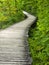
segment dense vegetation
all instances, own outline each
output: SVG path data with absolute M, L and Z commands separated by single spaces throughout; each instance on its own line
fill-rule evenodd
M 21 1 L 19 0 L 0 0 L 0 29 L 3 28 L 7 27 L 12 24 L 19 21 L 24 19 L 24 14 L 22 12 L 21 7 L 22 9 Z
M 37 18 L 38 16 L 37 24 L 36 22 L 36 27 L 35 28 L 31 27 L 29 33 L 29 40 L 28 38 L 29 42 L 29 45 L 31 53 L 31 58 L 32 56 L 33 61 L 32 65 L 49 65 L 49 0 L 0 0 L 0 28 L 5 28 L 5 27 L 10 25 L 11 24 L 12 24 L 21 20 L 24 19 L 24 13 L 23 15 L 22 10 L 25 10 L 30 13 L 36 16 Z
M 29 13 L 36 15 L 34 16 L 38 17 L 37 24 L 35 28 L 31 27 L 30 29 L 29 36 L 29 43 L 31 54 L 31 58 L 32 56 L 33 61 L 32 65 L 49 65 L 49 0 L 30 0 L 28 1 L 29 0 L 25 1 L 27 3 L 24 4 L 25 8 L 26 11 L 31 12 Z

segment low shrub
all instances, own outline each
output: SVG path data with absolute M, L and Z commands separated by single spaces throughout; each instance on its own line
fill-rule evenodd
M 9 0 L 11 1 L 7 0 L 0 0 L 0 29 L 8 27 L 10 25 L 20 21 L 23 20 L 25 15 L 22 13 L 22 9 L 23 5 L 20 0 Z M 22 5 L 22 6 L 21 7 L 21 5 Z
M 26 0 L 28 1 L 25 0 L 26 3 L 24 5 L 24 10 L 25 10 L 34 15 L 37 17 L 38 17 L 37 23 L 35 28 L 32 28 L 31 26 L 29 33 L 29 40 L 28 38 L 30 50 L 32 59 L 33 59 L 33 61 L 32 65 L 49 65 L 49 0 L 28 0 L 30 1 Z

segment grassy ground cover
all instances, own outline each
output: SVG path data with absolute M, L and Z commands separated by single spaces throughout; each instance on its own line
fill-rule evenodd
M 6 27 L 10 26 L 10 25 L 20 21 L 24 19 L 25 16 L 24 15 L 22 12 L 22 11 L 21 7 L 22 9 L 21 2 L 20 0 L 0 0 L 0 29 L 6 28 Z
M 25 6 L 25 8 L 23 9 L 30 13 L 36 16 L 37 18 L 38 16 L 37 24 L 36 22 L 36 27 L 35 28 L 31 27 L 29 33 L 29 39 L 28 39 L 31 53 L 31 58 L 32 56 L 33 61 L 32 65 L 49 65 L 49 0 L 28 0 L 30 1 L 26 0 L 28 1 L 25 0 L 24 8 Z

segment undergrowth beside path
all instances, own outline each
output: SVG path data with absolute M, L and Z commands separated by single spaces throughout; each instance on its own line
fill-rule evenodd
M 20 0 L 19 1 L 17 0 L 18 1 L 14 0 L 9 0 L 11 1 L 7 0 L 0 0 L 0 29 L 4 29 L 4 28 L 8 27 L 13 24 L 25 19 L 25 15 L 23 13 L 21 7 L 22 9 L 21 2 Z
M 36 16 L 38 19 L 36 23 L 36 25 L 33 29 L 33 24 L 32 27 L 30 28 L 29 35 L 29 39 L 28 39 L 31 53 L 31 58 L 32 56 L 33 61 L 32 65 L 49 65 L 49 0 L 28 0 L 30 1 L 26 0 L 28 1 L 25 0 L 26 3 L 24 5 L 25 8 L 24 9 L 28 12 Z

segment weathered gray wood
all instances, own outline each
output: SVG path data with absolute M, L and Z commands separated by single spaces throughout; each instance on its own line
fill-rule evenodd
M 30 63 L 31 65 L 29 52 L 27 40 L 28 36 L 28 30 L 32 23 L 35 21 L 36 17 L 33 16 L 24 11 L 22 12 L 28 16 L 28 18 L 26 20 L 22 21 L 19 23 L 13 25 L 8 28 L 7 28 L 4 30 L 0 31 L 0 65 L 30 65 Z

